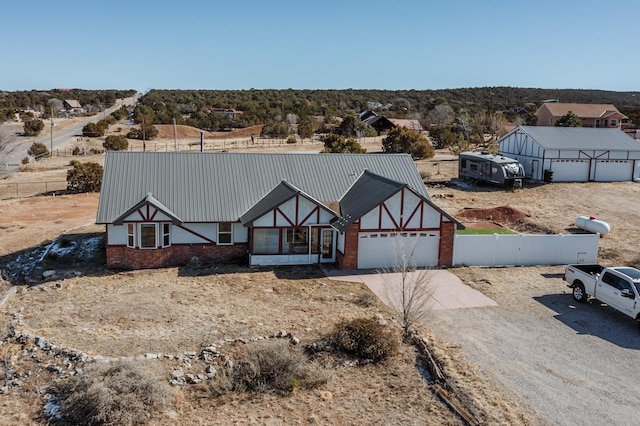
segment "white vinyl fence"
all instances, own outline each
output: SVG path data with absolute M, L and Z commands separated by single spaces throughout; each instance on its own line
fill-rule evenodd
M 454 266 L 518 266 L 551 265 L 578 263 L 597 263 L 597 258 L 600 234 L 543 235 L 509 234 L 477 235 L 461 235 L 455 234 L 453 261 Z

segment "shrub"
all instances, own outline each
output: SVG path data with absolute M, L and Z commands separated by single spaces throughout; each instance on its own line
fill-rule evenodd
M 55 385 L 51 390 L 60 405 L 58 416 L 49 419 L 53 424 L 116 425 L 133 425 L 147 422 L 157 413 L 164 409 L 168 400 L 168 391 L 154 379 L 145 374 L 140 368 L 131 362 L 121 361 L 110 365 L 94 365 L 87 368 L 83 373 L 69 378 Z
M 324 147 L 321 153 L 366 153 L 366 149 L 359 144 L 356 139 L 350 138 L 345 140 L 343 136 L 335 134 L 329 133 L 321 138 L 322 143 L 323 141 Z
M 434 156 L 434 149 L 426 138 L 416 131 L 402 127 L 394 127 L 382 141 L 382 148 L 385 153 L 409 153 L 414 159 L 430 158 Z
M 30 162 L 30 158 L 28 157 L 24 157 L 21 161 L 22 164 L 25 165 L 29 163 Z
M 44 124 L 42 120 L 36 119 L 32 119 L 24 122 L 24 132 L 25 136 L 35 136 L 39 135 L 44 128 Z
M 355 303 L 360 306 L 365 307 L 371 307 L 377 305 L 377 297 L 374 295 L 370 293 L 363 293 L 356 298 Z
M 34 142 L 28 150 L 27 153 L 31 156 L 35 158 L 37 160 L 41 159 L 41 158 L 49 156 L 49 151 L 45 145 L 41 143 Z
M 313 388 L 327 381 L 326 376 L 316 369 L 307 364 L 307 357 L 299 351 L 291 348 L 288 342 L 280 340 L 275 340 L 256 345 L 247 352 L 245 359 L 234 368 L 232 377 L 233 389 L 237 391 L 243 391 L 247 390 L 259 392 L 275 391 L 279 393 L 288 393 L 300 388 Z
M 286 141 L 287 144 L 296 144 L 297 142 L 295 136 L 289 136 Z
M 107 150 L 126 150 L 128 147 L 128 141 L 126 137 L 122 135 L 111 135 L 106 137 L 105 141 L 102 146 Z
M 159 133 L 155 126 L 148 124 L 144 124 L 144 133 L 142 128 L 143 124 L 142 123 L 140 128 L 134 127 L 127 133 L 126 137 L 130 139 L 147 140 L 153 139 L 153 138 L 157 137 Z
M 362 318 L 349 321 L 343 321 L 337 325 L 333 338 L 336 348 L 346 353 L 359 358 L 376 362 L 383 360 L 395 354 L 398 349 L 398 340 L 388 328 L 382 325 L 375 319 L 369 319 Z
M 103 168 L 100 164 L 91 162 L 83 163 L 76 162 L 73 166 L 73 169 L 67 171 L 67 190 L 74 192 L 99 192 L 101 187 Z

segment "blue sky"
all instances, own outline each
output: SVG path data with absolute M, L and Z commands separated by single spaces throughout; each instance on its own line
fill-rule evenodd
M 28 2 L 5 2 L 0 15 L 1 60 L 0 65 L 0 91 L 61 88 L 106 89 L 285 89 L 435 89 L 490 86 L 595 89 L 622 91 L 640 91 L 640 55 L 637 51 L 640 0 L 624 0 L 608 3 L 590 0 L 520 1 L 485 0 L 413 1 L 344 1 L 233 0 L 223 1 L 111 0 L 106 2 L 33 0 Z

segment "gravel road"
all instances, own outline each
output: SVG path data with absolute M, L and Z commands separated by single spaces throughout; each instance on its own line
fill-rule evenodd
M 636 322 L 595 301 L 583 304 L 574 301 L 568 288 L 562 278 L 564 267 L 492 268 L 460 268 L 451 270 L 465 282 L 498 302 L 498 307 L 474 308 L 434 311 L 428 326 L 449 343 L 460 345 L 462 353 L 484 373 L 531 406 L 534 411 L 553 425 L 637 425 L 640 402 L 637 391 L 640 380 L 640 333 Z

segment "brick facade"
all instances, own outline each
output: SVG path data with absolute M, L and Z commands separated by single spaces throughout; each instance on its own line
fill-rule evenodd
M 438 264 L 440 266 L 451 266 L 453 263 L 454 237 L 455 237 L 455 226 L 453 222 L 441 222 L 440 237 L 439 247 Z
M 225 245 L 207 244 L 186 244 L 184 245 L 173 245 L 165 248 L 153 249 L 138 249 L 121 246 L 107 245 L 106 250 L 106 262 L 108 268 L 127 269 L 148 269 L 183 265 L 189 262 L 194 258 L 204 262 L 218 262 L 223 263 L 242 262 L 247 263 L 248 244 Z
M 357 269 L 359 230 L 359 221 L 354 223 L 350 224 L 345 233 L 344 253 L 337 252 L 336 260 L 337 264 L 340 269 Z

